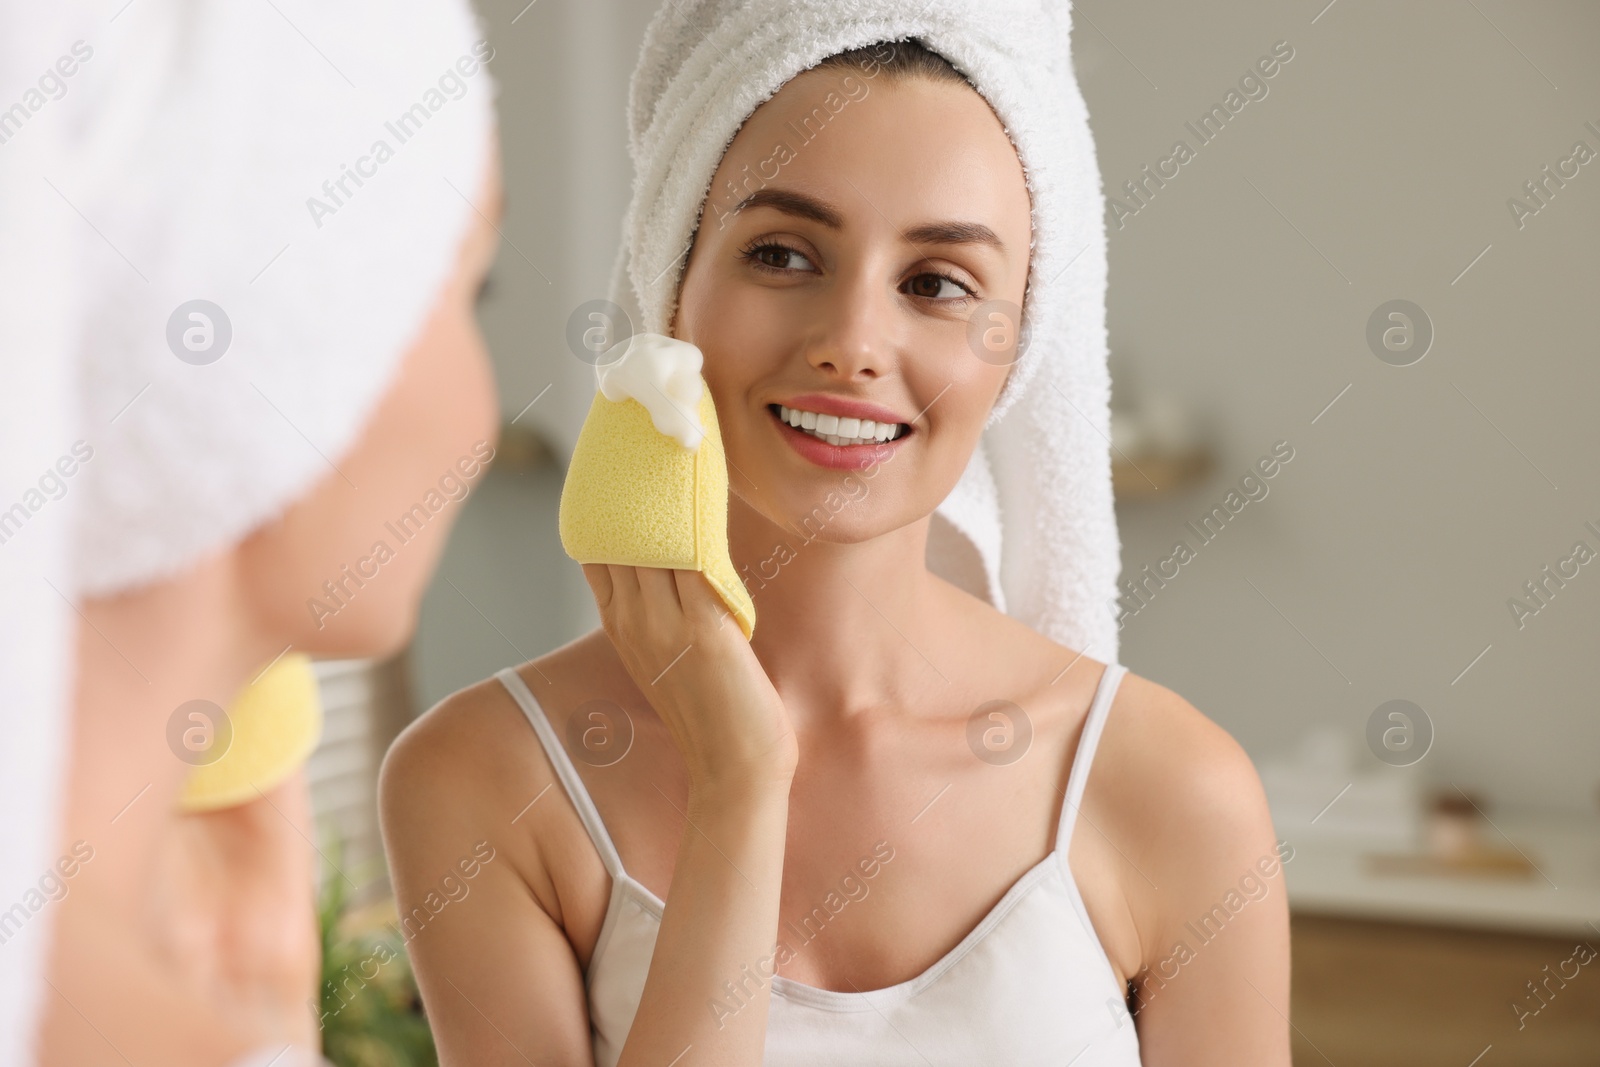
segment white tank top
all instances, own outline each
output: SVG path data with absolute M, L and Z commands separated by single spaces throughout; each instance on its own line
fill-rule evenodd
M 772 974 L 764 1067 L 926 1067 L 936 1064 L 1072 1067 L 1126 1067 L 1141 1064 L 1137 1033 L 1125 1006 L 1124 991 L 1094 930 L 1067 860 L 1075 817 L 1102 728 L 1126 668 L 1113 663 L 1103 672 L 1074 756 L 1053 850 L 1014 882 L 988 914 L 957 945 L 921 974 L 890 987 L 860 992 L 829 991 Z M 526 714 L 613 880 L 609 904 L 585 979 L 596 1067 L 614 1067 L 639 1005 L 665 904 L 624 870 L 617 851 L 570 758 L 528 687 L 509 667 L 496 675 Z

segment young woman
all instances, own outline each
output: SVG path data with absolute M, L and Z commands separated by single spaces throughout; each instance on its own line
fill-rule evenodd
M 443 1064 L 1041 1063 L 1288 1066 L 1288 920 L 1272 824 L 1251 762 L 1228 735 L 1170 690 L 1051 640 L 929 572 L 924 560 L 931 514 L 960 478 L 1010 369 L 972 357 L 966 319 L 982 300 L 1025 301 L 1031 205 L 1018 155 L 987 102 L 938 56 L 900 43 L 872 86 L 738 211 L 696 230 L 671 332 L 701 348 L 732 474 L 729 534 L 735 564 L 764 562 L 829 492 L 851 499 L 757 591 L 759 626 L 747 642 L 699 572 L 585 565 L 604 627 L 448 698 L 409 727 L 387 756 L 381 786 L 383 825 L 402 919 Z M 849 54 L 800 73 L 746 119 L 717 168 L 713 189 L 767 158 L 775 141 L 850 73 Z M 819 461 L 840 451 L 781 421 L 788 408 L 901 423 L 896 442 L 857 446 L 876 466 L 857 473 Z M 1030 741 L 1001 757 L 968 740 L 998 700 L 1031 729 Z M 968 223 L 904 239 L 914 226 Z

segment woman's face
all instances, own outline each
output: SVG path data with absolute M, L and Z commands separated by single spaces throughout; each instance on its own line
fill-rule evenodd
M 455 264 L 390 385 L 370 415 L 358 440 L 330 473 L 275 521 L 258 529 L 236 548 L 257 623 L 263 631 L 304 651 L 325 655 L 382 656 L 396 651 L 411 635 L 422 595 L 467 492 L 481 480 L 499 435 L 498 405 L 486 344 L 475 317 L 475 300 L 499 242 L 490 218 L 502 211 L 498 156 L 491 161 L 469 228 L 455 254 Z
M 894 83 L 853 70 L 812 70 L 793 79 L 748 118 L 717 169 L 688 264 L 672 332 L 700 347 L 729 462 L 735 523 L 742 504 L 778 524 L 794 523 L 869 463 L 874 505 L 841 510 L 818 536 L 853 543 L 930 515 L 960 478 L 1008 373 L 1029 264 L 1030 202 L 1018 155 L 988 104 L 968 86 L 916 78 Z M 829 398 L 868 402 L 911 428 L 898 444 L 831 447 L 780 422 L 776 405 L 827 412 Z M 1009 305 L 1009 317 L 989 314 Z

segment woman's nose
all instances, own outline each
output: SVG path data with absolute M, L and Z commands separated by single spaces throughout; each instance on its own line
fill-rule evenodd
M 816 331 L 807 349 L 807 360 L 814 368 L 841 381 L 869 380 L 885 374 L 893 358 L 892 322 L 895 310 L 890 295 L 870 291 L 871 286 L 851 281 L 834 288 L 825 299 L 825 306 L 817 308 L 814 320 Z

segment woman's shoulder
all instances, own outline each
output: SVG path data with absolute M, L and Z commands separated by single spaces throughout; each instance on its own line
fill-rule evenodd
M 1128 670 L 1120 683 L 1106 724 L 1104 760 L 1115 768 L 1107 777 L 1124 784 L 1128 790 L 1165 796 L 1171 802 L 1204 802 L 1208 806 L 1240 801 L 1259 780 L 1248 754 L 1232 735 L 1183 696 L 1156 681 Z
M 1124 806 L 1147 810 L 1152 802 L 1179 818 L 1211 819 L 1228 816 L 1264 816 L 1265 799 L 1255 767 L 1242 747 L 1225 729 L 1174 690 L 1127 669 L 1113 697 L 1094 761 L 1096 791 L 1112 796 Z M 1034 681 L 1022 683 L 1025 689 L 1063 694 L 1065 714 L 1082 715 L 1109 666 L 1088 652 L 1063 645 L 974 597 L 964 596 L 960 599 L 989 644 L 989 659 Z M 1061 684 L 1074 675 L 1082 679 L 1075 687 Z
M 1225 798 L 1258 779 L 1247 755 L 1231 735 L 1177 692 L 1127 669 L 1114 695 L 1095 760 L 1096 769 L 1115 762 L 1114 778 L 1131 794 L 1154 792 L 1175 799 L 1198 799 L 1194 795 L 1216 790 Z M 967 638 L 985 646 L 985 660 L 1016 676 L 1012 679 L 1027 691 L 1062 693 L 1079 715 L 1105 679 L 1109 664 L 1086 651 L 1064 645 L 971 595 L 958 592 L 956 603 L 968 615 Z M 1061 684 L 1074 677 L 1081 679 L 1076 686 Z
M 1241 745 L 1224 729 L 1174 690 L 1128 670 L 1118 684 L 1095 761 L 1097 767 L 1115 762 L 1115 781 L 1132 796 L 1154 793 L 1174 802 L 1208 799 L 1211 804 L 1248 800 L 1251 785 L 1260 788 L 1255 769 Z M 1015 680 L 1026 689 L 1073 691 L 1059 684 L 1072 675 L 1104 679 L 1108 665 L 1085 650 L 1074 649 L 1052 639 L 976 597 L 945 583 L 957 610 L 966 616 L 965 639 L 986 648 L 985 659 L 1019 675 Z M 1085 697 L 1094 691 L 1086 680 L 1077 691 Z
M 381 762 L 378 778 L 380 814 L 385 824 L 405 823 L 409 834 L 430 823 L 479 818 L 526 775 L 528 756 L 516 736 L 519 720 L 521 733 L 532 733 L 509 692 L 497 677 L 491 676 L 447 695 L 410 722 L 391 743 Z
M 528 746 L 539 742 L 519 702 L 496 674 L 447 695 L 408 724 L 391 745 L 384 761 L 383 777 L 404 777 L 409 787 L 485 788 L 499 794 L 504 772 L 525 772 Z M 590 686 L 605 668 L 596 639 L 605 637 L 599 629 L 513 668 L 540 709 L 560 734 L 563 709 L 569 704 L 571 687 L 580 679 Z M 512 773 L 515 779 L 526 778 L 525 773 Z
M 448 694 L 408 724 L 393 741 L 383 759 L 379 775 L 380 804 L 389 809 L 405 808 L 422 814 L 438 810 L 438 805 L 474 815 L 492 815 L 532 787 L 537 790 L 555 781 L 554 769 L 525 711 L 497 674 Z M 605 686 L 604 633 L 597 629 L 542 655 L 513 667 L 541 712 L 561 737 L 565 710 L 596 686 Z
M 1276 860 L 1276 836 L 1262 783 L 1250 756 L 1230 733 L 1185 698 L 1164 685 L 1129 671 L 1120 682 L 1095 760 L 1093 798 L 1084 803 L 1096 825 L 1136 868 L 1124 882 L 1142 930 L 1157 937 L 1152 943 L 1162 945 L 1175 917 L 1203 913 L 1220 892 L 1266 860 Z
M 507 756 L 509 727 L 516 724 L 509 713 L 517 711 L 511 697 L 497 677 L 490 677 L 449 694 L 410 722 L 391 743 L 380 768 L 380 792 L 449 790 L 461 796 L 463 788 L 469 796 Z M 469 766 L 477 772 L 469 777 L 464 773 Z
M 498 677 L 492 676 L 447 695 L 406 726 L 390 746 L 380 768 L 378 786 L 380 816 L 388 848 L 410 852 L 420 862 L 457 850 L 462 833 L 479 833 L 485 825 L 515 826 L 521 831 L 496 842 L 551 916 L 560 922 L 559 896 L 543 858 L 553 848 L 559 855 L 561 838 L 545 832 L 544 810 L 559 810 L 555 804 L 522 819 L 532 800 L 552 788 L 561 790 L 554 767 L 518 702 Z M 604 665 L 597 658 L 591 633 L 514 668 L 561 736 L 562 710 L 569 704 L 572 687 Z

